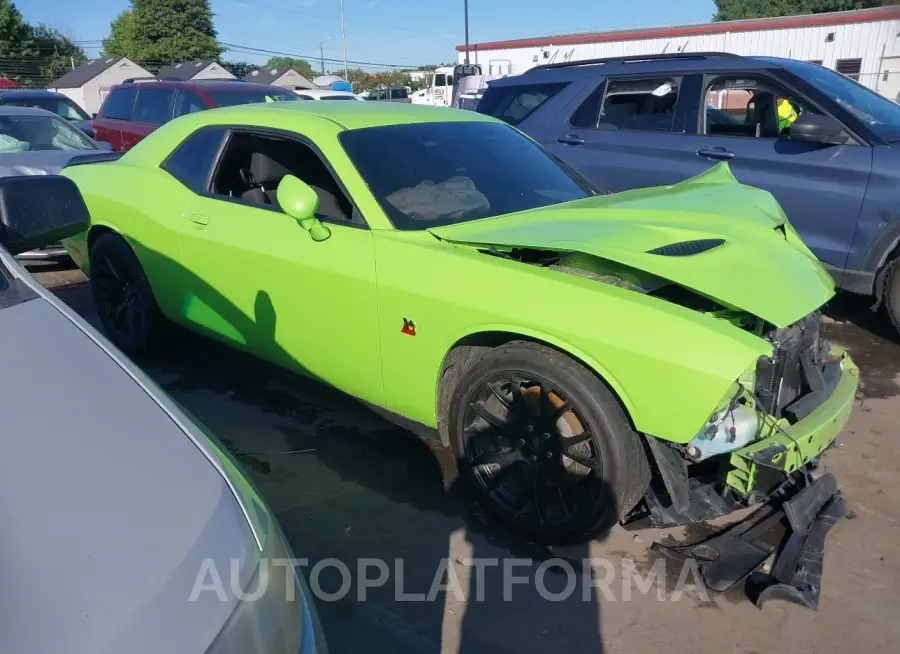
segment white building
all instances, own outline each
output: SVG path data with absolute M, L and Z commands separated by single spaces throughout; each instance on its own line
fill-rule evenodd
M 150 72 L 125 57 L 116 56 L 93 59 L 75 68 L 48 85 L 48 89 L 66 95 L 90 114 L 97 113 L 111 86 L 122 83 L 128 78 L 143 77 L 152 77 Z
M 727 52 L 748 56 L 776 56 L 816 62 L 845 74 L 893 99 L 900 93 L 900 6 L 888 6 L 866 10 L 798 16 L 710 23 L 695 25 L 573 34 L 474 44 L 469 45 L 469 62 L 480 64 L 487 74 L 518 74 L 540 64 L 608 57 L 679 52 Z M 457 46 L 459 63 L 465 63 L 466 46 Z

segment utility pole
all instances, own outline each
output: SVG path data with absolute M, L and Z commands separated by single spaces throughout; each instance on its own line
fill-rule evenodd
M 321 70 L 321 74 L 325 76 L 324 54 L 323 42 L 320 42 L 320 52 Z
M 468 0 L 464 0 L 464 13 L 465 35 L 465 64 L 467 65 L 470 63 L 469 58 L 469 32 L 468 9 Z
M 345 81 L 350 82 L 348 72 L 347 62 L 346 47 L 346 40 L 344 24 L 344 19 L 343 0 L 340 0 L 340 12 L 341 32 L 343 51 L 344 68 L 345 76 Z

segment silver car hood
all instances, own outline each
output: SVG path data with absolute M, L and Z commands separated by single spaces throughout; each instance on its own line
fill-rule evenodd
M 204 652 L 237 604 L 229 585 L 232 561 L 236 562 L 240 587 L 244 588 L 260 560 L 259 544 L 226 476 L 175 421 L 164 400 L 158 401 L 127 359 L 121 366 L 91 328 L 78 317 L 63 314 L 57 303 L 31 280 L 21 280 L 42 296 L 0 309 L 0 375 L 0 425 L 5 446 L 0 451 L 0 567 L 5 588 L 0 598 L 0 631 L 4 652 L 63 652 L 67 654 Z M 189 601 L 196 580 L 205 561 L 212 560 L 227 591 L 227 602 L 208 591 Z
M 11 153 L 0 153 L 0 177 L 28 175 L 39 175 L 58 174 L 63 167 L 74 157 L 93 152 L 93 150 L 48 150 L 44 151 L 31 151 Z

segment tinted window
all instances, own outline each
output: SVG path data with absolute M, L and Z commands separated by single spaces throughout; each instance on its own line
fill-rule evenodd
M 436 74 L 434 80 L 434 86 L 446 86 L 446 74 Z
M 608 81 L 605 95 L 598 119 L 598 125 L 608 128 L 630 130 L 672 131 L 678 94 L 678 80 L 671 78 L 646 78 L 632 80 L 614 79 Z
M 398 99 L 408 99 L 408 94 L 406 89 L 392 89 L 392 97 Z
M 70 100 L 51 97 L 41 98 L 38 97 L 30 99 L 6 99 L 2 102 L 5 105 L 42 108 L 68 120 L 74 121 L 91 120 L 88 115 Z
M 567 83 L 520 85 L 511 86 L 489 86 L 478 106 L 477 112 L 498 118 L 512 125 L 517 125 L 530 115 L 545 102 L 566 87 Z
M 195 133 L 182 143 L 176 151 L 167 158 L 162 167 L 182 183 L 195 192 L 202 192 L 205 188 L 205 184 L 223 136 L 225 129 L 203 129 Z
M 0 153 L 16 153 L 30 151 L 65 150 L 96 150 L 97 146 L 79 130 L 60 118 L 49 115 L 38 116 L 32 115 L 0 115 Z
M 106 99 L 101 109 L 101 115 L 106 118 L 121 120 L 131 120 L 133 107 L 137 92 L 136 87 L 127 87 L 113 90 Z
M 586 197 L 596 192 L 587 182 L 558 163 L 540 147 L 514 130 L 502 124 L 478 122 L 450 122 L 397 125 L 346 131 L 339 136 L 343 146 L 382 208 L 397 228 L 412 230 L 462 222 L 525 210 Z
M 352 95 L 330 95 L 328 96 L 322 96 L 320 100 L 349 100 L 354 101 L 358 99 Z
M 168 88 L 154 88 L 142 87 L 138 93 L 133 115 L 133 121 L 154 125 L 161 125 L 171 119 L 172 102 L 174 97 L 174 89 Z
M 183 90 L 179 90 L 174 114 L 176 117 L 207 109 L 206 105 L 198 95 L 192 92 Z
M 605 84 L 599 84 L 581 104 L 572 115 L 569 120 L 570 125 L 574 127 L 585 128 L 595 128 L 598 124 L 600 107 L 602 102 L 605 88 Z
M 275 89 L 257 90 L 236 90 L 232 91 L 214 91 L 210 92 L 214 103 L 218 107 L 257 103 L 289 101 L 296 101 L 299 99 L 297 95 L 290 91 L 284 91 Z

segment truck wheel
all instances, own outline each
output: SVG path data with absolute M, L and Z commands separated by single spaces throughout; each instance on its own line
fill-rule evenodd
M 137 258 L 125 240 L 117 234 L 107 233 L 100 236 L 90 249 L 90 283 L 101 323 L 108 337 L 121 349 L 130 355 L 138 355 L 146 353 L 151 349 L 158 335 L 162 318 L 148 281 Z
M 449 403 L 448 425 L 451 445 L 463 479 L 468 480 L 486 511 L 525 536 L 550 544 L 581 542 L 612 527 L 640 500 L 649 485 L 650 469 L 640 440 L 614 395 L 596 375 L 563 353 L 535 343 L 515 341 L 487 351 L 463 371 Z

